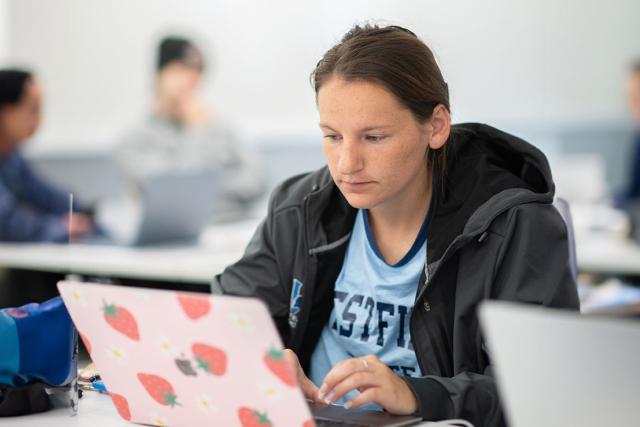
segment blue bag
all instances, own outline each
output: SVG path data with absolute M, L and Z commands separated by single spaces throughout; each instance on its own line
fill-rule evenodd
M 0 416 L 11 416 L 43 411 L 49 408 L 49 394 L 56 389 L 68 390 L 76 388 L 77 368 L 77 333 L 60 296 L 40 304 L 33 303 L 17 308 L 0 309 Z M 76 398 L 72 398 L 72 406 L 75 407 Z

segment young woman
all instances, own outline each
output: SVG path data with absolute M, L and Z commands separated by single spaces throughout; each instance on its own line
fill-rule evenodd
M 327 168 L 285 181 L 272 195 L 268 214 L 248 246 L 242 259 L 214 279 L 213 292 L 259 297 L 267 303 L 279 329 L 306 396 L 321 401 L 340 401 L 352 408 L 373 403 L 394 414 L 420 413 L 425 419 L 467 418 L 477 426 L 504 424 L 489 356 L 479 329 L 476 308 L 481 300 L 490 298 L 578 309 L 577 291 L 569 268 L 566 226 L 552 204 L 554 188 L 548 163 L 540 151 L 518 138 L 482 124 L 451 125 L 448 88 L 429 48 L 410 31 L 397 27 L 354 27 L 321 59 L 311 77 L 316 91 Z
M 74 214 L 72 221 L 69 215 L 69 194 L 59 190 L 40 178 L 32 169 L 21 153 L 20 146 L 35 133 L 41 121 L 42 87 L 29 71 L 3 68 L 0 72 L 0 241 L 67 241 L 70 235 L 73 238 L 84 236 L 93 232 L 94 225 L 87 209 L 75 208 L 82 213 Z

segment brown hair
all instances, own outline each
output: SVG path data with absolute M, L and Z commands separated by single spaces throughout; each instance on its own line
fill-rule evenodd
M 396 26 L 381 27 L 367 24 L 363 26 L 355 26 L 345 34 L 341 41 L 326 52 L 311 75 L 311 82 L 317 95 L 321 86 L 334 76 L 338 76 L 348 81 L 359 80 L 374 82 L 383 86 L 397 97 L 401 104 L 410 110 L 418 122 L 423 123 L 431 118 L 434 108 L 441 103 L 450 112 L 448 88 L 430 48 L 412 32 L 404 28 Z M 446 160 L 446 143 L 441 149 L 429 151 L 429 164 L 438 167 L 443 174 Z

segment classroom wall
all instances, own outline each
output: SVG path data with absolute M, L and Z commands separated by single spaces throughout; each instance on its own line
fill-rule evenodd
M 205 48 L 212 71 L 204 97 L 215 106 L 216 113 L 237 126 L 247 139 L 315 128 L 317 118 L 308 76 L 320 56 L 355 22 L 376 17 L 411 28 L 432 46 L 440 61 L 451 90 L 454 119 L 523 124 L 527 126 L 586 123 L 624 119 L 623 80 L 626 62 L 638 53 L 640 3 L 636 0 L 565 0 L 543 0 L 516 2 L 505 0 L 430 0 L 378 1 L 368 0 L 303 2 L 296 0 L 251 1 L 195 0 L 89 0 L 8 0 L 8 51 L 10 58 L 33 65 L 47 85 L 47 119 L 38 144 L 82 144 L 109 143 L 120 130 L 144 115 L 152 85 L 153 51 L 157 38 L 167 30 L 184 31 L 206 41 Z
M 8 54 L 8 5 L 7 0 L 0 0 L 0 65 L 3 64 Z

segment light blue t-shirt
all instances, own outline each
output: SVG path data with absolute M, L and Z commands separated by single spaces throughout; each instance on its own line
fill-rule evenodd
M 413 246 L 401 261 L 394 265 L 387 264 L 378 250 L 369 227 L 367 211 L 361 209 L 358 213 L 340 273 L 336 281 L 334 291 L 334 308 L 312 355 L 310 379 L 319 386 L 330 369 L 342 360 L 368 355 L 375 355 L 398 375 L 416 377 L 422 376 L 410 338 L 409 321 L 415 298 L 418 282 L 426 261 L 426 237 L 427 219 L 423 225 Z M 349 394 L 346 398 L 351 399 L 356 394 Z

